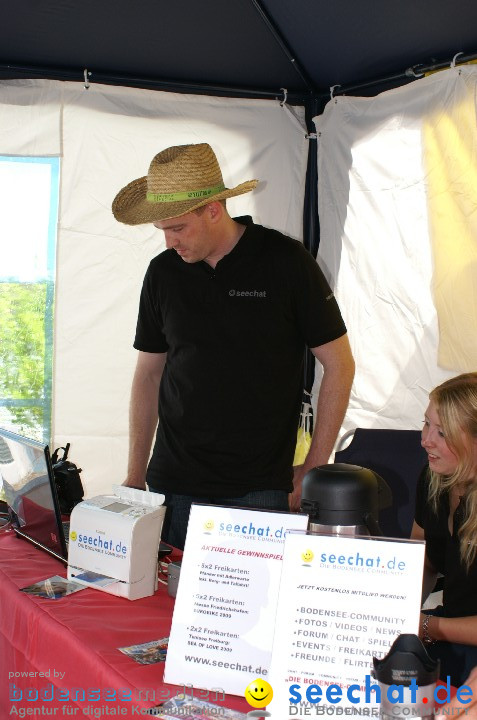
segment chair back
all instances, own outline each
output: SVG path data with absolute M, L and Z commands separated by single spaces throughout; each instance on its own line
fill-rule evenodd
M 356 464 L 370 469 L 381 475 L 391 488 L 393 499 L 392 506 L 380 511 L 378 522 L 385 537 L 406 538 L 410 537 L 414 517 L 416 484 L 420 473 L 427 462 L 427 455 L 421 445 L 421 432 L 417 430 L 370 429 L 356 428 L 351 442 L 346 448 L 335 453 L 334 462 Z

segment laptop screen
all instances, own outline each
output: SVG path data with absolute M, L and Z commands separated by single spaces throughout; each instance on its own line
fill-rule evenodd
M 48 446 L 0 428 L 0 474 L 12 524 L 18 534 L 59 558 L 65 560 L 67 556 L 66 546 L 51 462 Z

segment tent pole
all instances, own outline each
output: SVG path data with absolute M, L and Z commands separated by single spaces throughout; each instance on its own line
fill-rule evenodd
M 96 71 L 88 68 L 89 83 L 134 87 L 171 92 L 197 94 L 217 96 L 268 99 L 279 100 L 283 99 L 283 89 L 247 88 L 195 83 L 184 83 L 167 80 L 124 75 L 118 75 Z M 0 63 L 0 80 L 4 80 L 24 78 L 36 78 L 78 82 L 84 83 L 84 69 L 73 69 L 49 67 L 37 67 Z M 303 105 L 310 95 L 287 89 L 287 104 Z
M 425 76 L 426 74 L 451 67 L 454 63 L 455 66 L 462 65 L 477 60 L 477 53 L 467 54 L 459 54 L 452 59 L 428 65 L 414 65 L 399 73 L 354 84 L 346 85 L 342 86 L 338 85 L 334 86 L 333 96 L 351 94 L 367 89 L 374 88 L 384 85 L 394 84 L 394 86 L 402 85 Z M 323 99 L 325 98 L 330 99 L 330 92 L 318 93 L 318 98 Z
M 315 97 L 307 100 L 305 104 L 305 118 L 307 129 L 309 136 L 309 143 L 304 203 L 303 214 L 303 242 L 305 246 L 316 259 L 320 238 L 320 231 L 318 209 L 317 182 L 317 156 L 316 137 L 314 137 L 315 129 L 313 118 L 323 112 L 326 101 Z
M 278 28 L 263 7 L 259 0 L 250 0 L 267 26 L 294 68 L 311 93 L 313 94 L 317 91 L 311 80 L 305 71 L 301 66 L 297 60 L 295 54 L 285 40 Z
M 318 251 L 320 238 L 320 231 L 318 207 L 317 182 L 318 178 L 317 163 L 317 151 L 315 129 L 312 118 L 323 112 L 325 103 L 315 98 L 307 101 L 305 105 L 305 117 L 309 138 L 308 156 L 306 176 L 303 215 L 303 244 L 316 259 Z M 309 403 L 315 375 L 315 359 L 310 350 L 306 348 L 304 360 L 304 388 L 303 403 Z M 311 415 L 310 430 L 313 430 L 313 414 Z

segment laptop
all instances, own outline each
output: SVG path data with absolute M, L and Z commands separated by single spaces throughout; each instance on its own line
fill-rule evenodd
M 68 523 L 62 523 L 60 507 L 48 445 L 27 438 L 0 427 L 0 481 L 3 485 L 11 523 L 16 534 L 63 562 L 67 562 Z

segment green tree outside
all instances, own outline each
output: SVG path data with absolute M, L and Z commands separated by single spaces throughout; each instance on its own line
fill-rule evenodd
M 0 285 L 0 397 L 10 416 L 16 431 L 29 437 L 41 439 L 43 434 L 45 408 L 52 398 L 46 396 L 46 388 L 50 386 L 45 381 L 45 322 L 47 321 L 48 281 L 26 283 L 3 281 Z

